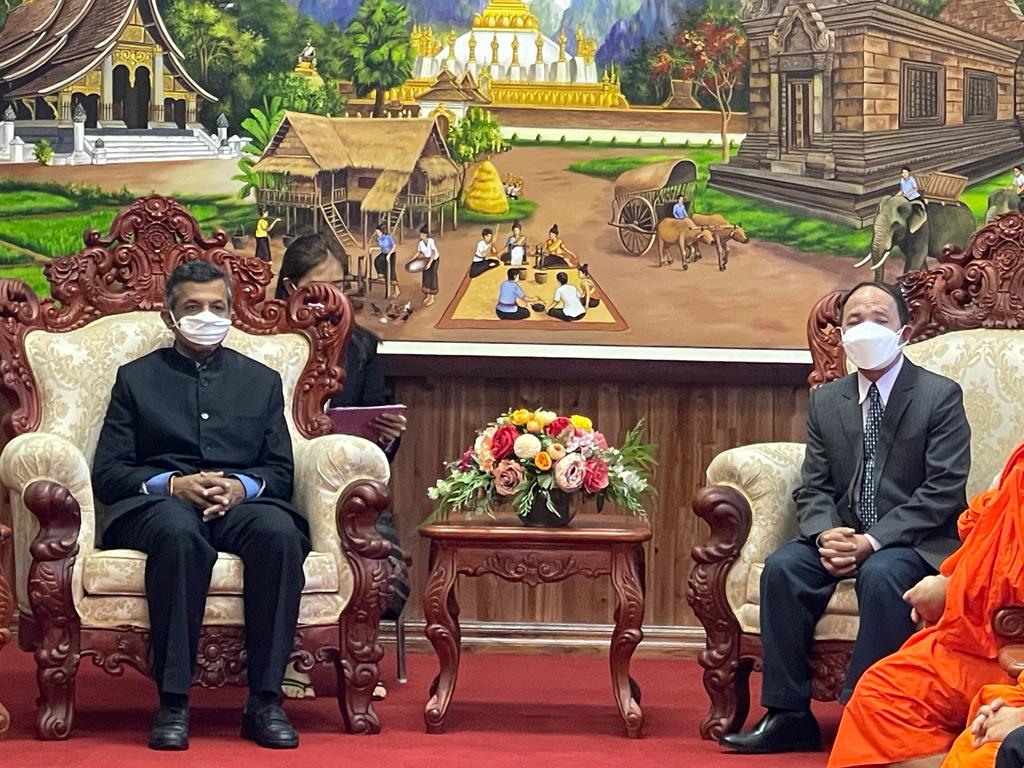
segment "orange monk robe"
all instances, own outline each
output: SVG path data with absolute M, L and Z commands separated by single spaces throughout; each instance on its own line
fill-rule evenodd
M 861 678 L 844 713 L 829 761 L 829 768 L 882 765 L 947 752 L 968 721 L 972 698 L 986 684 L 999 684 L 1007 679 L 996 659 L 999 648 L 991 626 L 995 611 L 1006 605 L 1024 603 L 1024 444 L 1018 447 L 1003 470 L 998 489 L 977 495 L 959 519 L 959 530 L 963 545 L 942 564 L 941 573 L 948 576 L 945 610 L 937 623 L 914 634 L 899 651 L 873 665 Z
M 972 734 L 967 729 L 957 738 L 941 768 L 994 768 L 995 758 L 1000 744 L 996 742 L 986 743 L 975 750 Z M 1024 707 L 1024 686 L 1019 680 L 1017 685 L 985 685 L 975 698 L 967 720 L 968 728 L 976 716 L 979 708 L 984 704 L 990 703 L 997 698 L 1001 698 L 1011 707 Z

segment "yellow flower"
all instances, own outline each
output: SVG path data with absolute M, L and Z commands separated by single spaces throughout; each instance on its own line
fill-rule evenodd
M 573 415 L 569 418 L 575 428 L 585 431 L 593 431 L 593 424 L 591 419 L 587 417 L 579 415 Z
M 540 422 L 536 419 L 532 419 L 526 423 L 526 427 L 527 431 L 531 433 L 539 433 L 544 429 Z
M 511 420 L 514 425 L 521 426 L 527 424 L 533 417 L 533 413 L 526 409 L 517 409 L 511 413 Z
M 544 410 L 539 410 L 534 413 L 533 418 L 540 422 L 542 428 L 546 428 L 557 416 L 556 412 Z
M 545 451 L 539 451 L 534 458 L 534 462 L 537 468 L 542 471 L 548 471 L 552 465 L 552 460 L 550 455 Z

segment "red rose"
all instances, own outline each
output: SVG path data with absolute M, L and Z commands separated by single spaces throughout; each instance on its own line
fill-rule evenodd
M 608 466 L 606 462 L 600 459 L 590 459 L 586 463 L 583 486 L 588 493 L 596 493 L 607 488 L 609 484 Z
M 518 428 L 513 425 L 505 425 L 496 430 L 492 438 L 491 447 L 491 455 L 496 461 L 500 461 L 513 452 L 514 445 L 515 441 L 519 434 Z
M 559 438 L 566 430 L 574 428 L 569 418 L 562 416 L 564 417 L 558 417 L 551 422 L 549 424 L 546 429 L 548 435 L 554 438 Z

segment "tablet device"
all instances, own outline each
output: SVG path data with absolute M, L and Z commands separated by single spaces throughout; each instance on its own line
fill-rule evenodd
M 371 407 L 348 407 L 328 408 L 326 412 L 333 423 L 333 434 L 348 434 L 376 441 L 379 433 L 371 422 L 378 416 L 384 414 L 404 414 L 407 406 L 400 404 L 394 404 Z

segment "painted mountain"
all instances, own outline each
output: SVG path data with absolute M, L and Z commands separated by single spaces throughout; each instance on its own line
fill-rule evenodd
M 487 0 L 403 0 L 412 21 L 419 23 L 442 27 L 468 28 L 472 23 L 473 17 L 487 5 Z M 322 22 L 336 22 L 343 27 L 352 19 L 362 0 L 288 0 L 302 12 Z
M 597 53 L 597 64 L 602 67 L 612 62 L 623 63 L 642 41 L 656 41 L 663 37 L 671 36 L 675 31 L 675 25 L 683 10 L 694 4 L 694 0 L 642 0 L 642 4 L 631 18 L 615 22 Z
M 562 15 L 561 26 L 565 31 L 568 38 L 568 51 L 575 54 L 575 31 L 580 26 L 588 36 L 593 37 L 599 42 L 603 41 L 615 24 L 622 20 L 629 19 L 640 9 L 642 0 L 573 0 Z

